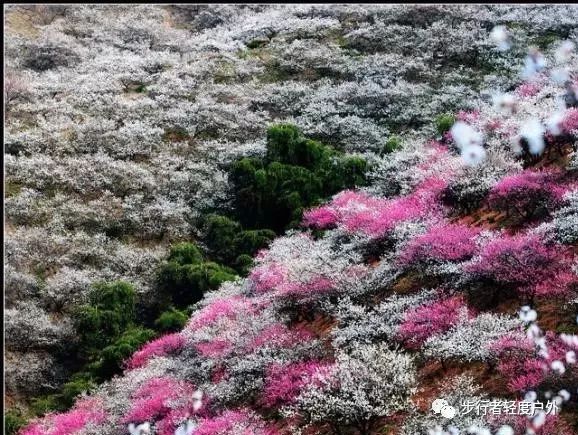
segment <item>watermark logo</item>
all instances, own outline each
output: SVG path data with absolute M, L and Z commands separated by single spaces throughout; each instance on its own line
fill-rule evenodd
M 431 407 L 435 414 L 439 414 L 447 419 L 451 419 L 459 414 L 463 416 L 470 414 L 479 415 L 498 415 L 502 414 L 509 415 L 524 415 L 531 417 L 541 414 L 557 414 L 560 409 L 557 402 L 548 400 L 548 403 L 525 401 L 509 401 L 487 400 L 468 400 L 460 402 L 459 409 L 449 404 L 445 399 L 438 398 L 432 402 Z
M 436 414 L 440 414 L 447 419 L 451 419 L 456 416 L 457 412 L 456 408 L 450 405 L 446 400 L 442 399 L 437 399 L 432 402 L 432 409 Z

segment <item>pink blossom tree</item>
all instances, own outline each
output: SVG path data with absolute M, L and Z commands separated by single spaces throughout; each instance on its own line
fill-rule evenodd
M 131 358 L 127 361 L 126 365 L 128 369 L 132 369 L 140 367 L 146 364 L 148 360 L 156 356 L 162 356 L 174 353 L 182 349 L 185 344 L 185 338 L 179 333 L 175 333 L 173 334 L 169 334 L 159 338 L 146 344 L 138 351 L 133 354 Z
M 278 435 L 279 431 L 273 426 L 264 422 L 257 414 L 247 409 L 241 409 L 237 410 L 228 410 L 217 416 L 216 417 L 201 419 L 195 431 L 195 435 L 224 435 L 235 434 L 268 435 Z
M 503 234 L 483 247 L 479 255 L 464 269 L 475 278 L 489 280 L 493 282 L 508 285 L 512 287 L 519 292 L 528 296 L 532 299 L 536 295 L 547 296 L 547 282 L 557 278 L 563 271 L 570 268 L 572 255 L 568 249 L 559 245 L 546 244 L 537 234 L 521 234 L 513 236 Z M 556 288 L 554 293 L 559 294 L 561 290 Z
M 488 199 L 489 205 L 494 209 L 506 212 L 509 216 L 513 213 L 524 219 L 528 219 L 540 214 L 549 213 L 556 207 L 561 204 L 565 190 L 558 182 L 560 175 L 558 172 L 543 170 L 544 171 L 526 170 L 521 173 L 505 177 L 494 186 L 490 192 Z
M 307 362 L 301 362 L 291 363 L 284 365 L 275 363 L 268 368 L 261 400 L 264 406 L 270 408 L 274 408 L 283 406 L 292 403 L 300 393 L 304 386 L 311 384 L 319 374 L 327 372 L 327 365 L 318 361 L 309 361 Z
M 440 262 L 449 261 L 455 262 L 467 260 L 473 256 L 476 251 L 477 247 L 475 239 L 479 233 L 478 229 L 463 225 L 455 224 L 443 224 L 429 229 L 428 232 L 415 238 L 408 243 L 399 256 L 399 263 L 403 265 L 414 265 L 417 263 Z
M 416 349 L 420 347 L 427 339 L 434 335 L 448 331 L 453 326 L 458 323 L 460 319 L 469 315 L 468 309 L 462 297 L 458 296 L 447 298 L 410 310 L 405 313 L 403 322 L 400 327 L 398 333 L 399 337 L 406 347 Z
M 42 422 L 33 422 L 19 433 L 22 435 L 72 435 L 77 433 L 88 425 L 93 424 L 97 425 L 103 423 L 106 417 L 101 400 L 94 398 L 80 399 L 70 411 L 60 414 L 49 414 Z
M 130 408 L 121 420 L 124 423 L 156 422 L 160 435 L 173 435 L 176 428 L 190 416 L 199 412 L 195 397 L 195 387 L 187 381 L 175 379 L 170 377 L 156 377 L 148 380 L 131 395 L 132 401 Z

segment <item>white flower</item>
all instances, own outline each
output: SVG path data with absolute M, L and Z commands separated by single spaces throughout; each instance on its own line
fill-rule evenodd
M 555 83 L 559 85 L 562 85 L 568 81 L 570 77 L 570 74 L 568 68 L 556 68 L 551 71 L 550 76 Z
M 536 118 L 526 120 L 521 126 L 520 129 L 520 136 L 526 139 L 528 143 L 529 152 L 534 155 L 540 155 L 544 150 L 545 146 L 544 137 L 544 128 L 540 121 Z
M 572 334 L 568 334 L 562 333 L 564 334 L 560 334 L 560 338 L 563 342 L 569 346 L 575 347 L 578 346 L 578 335 Z
M 189 420 L 187 420 L 187 421 L 178 427 L 175 431 L 174 435 L 192 435 L 196 427 L 195 423 Z
M 575 364 L 577 360 L 575 351 L 571 350 L 567 352 L 566 353 L 565 358 L 567 363 L 570 364 Z
M 544 69 L 546 65 L 546 61 L 542 53 L 535 47 L 530 47 L 528 54 L 525 61 L 524 68 L 522 72 L 522 78 L 526 80 L 533 78 L 535 74 L 536 74 Z
M 477 145 L 481 146 L 483 143 L 483 137 L 481 133 L 477 131 L 465 122 L 459 121 L 454 124 L 450 130 L 450 132 L 457 146 L 462 150 L 469 146 Z
M 565 402 L 566 402 L 570 399 L 571 395 L 570 394 L 566 389 L 563 389 L 559 391 L 558 394 L 563 400 Z
M 529 391 L 525 394 L 524 399 L 524 401 L 529 402 L 534 402 L 537 398 L 537 393 L 534 391 Z
M 130 435 L 146 435 L 151 433 L 150 424 L 149 422 L 145 422 L 141 424 L 137 426 L 136 426 L 132 423 L 128 425 L 128 429 L 130 433 Z
M 527 322 L 534 322 L 537 318 L 537 312 L 529 307 L 527 306 L 523 306 L 525 307 L 522 307 L 519 313 L 519 316 L 522 321 Z
M 515 433 L 512 427 L 508 425 L 504 425 L 500 427 L 496 433 L 496 435 L 515 435 Z
M 539 428 L 543 426 L 546 420 L 546 415 L 544 411 L 539 411 L 534 417 L 532 420 L 532 423 L 535 428 Z
M 509 33 L 506 27 L 502 25 L 499 25 L 494 27 L 490 33 L 490 38 L 494 41 L 499 51 L 504 51 L 508 50 L 511 46 L 510 37 Z
M 546 123 L 547 131 L 553 135 L 558 135 L 562 134 L 562 130 L 561 125 L 564 119 L 564 112 L 558 111 L 549 118 Z
M 482 146 L 478 145 L 472 145 L 466 147 L 462 149 L 461 155 L 462 159 L 466 165 L 471 166 L 476 166 L 482 163 L 486 158 L 486 150 Z
M 541 331 L 537 324 L 531 324 L 528 328 L 526 332 L 528 339 L 534 340 L 538 339 L 541 335 Z
M 556 360 L 551 363 L 551 369 L 556 373 L 561 375 L 564 374 L 565 370 L 564 364 L 561 361 L 557 360 Z
M 193 400 L 193 410 L 195 411 L 199 410 L 202 406 L 203 391 L 198 390 L 194 392 L 192 396 Z
M 571 40 L 563 41 L 556 51 L 555 56 L 557 62 L 562 63 L 567 62 L 571 57 L 575 49 L 575 45 Z

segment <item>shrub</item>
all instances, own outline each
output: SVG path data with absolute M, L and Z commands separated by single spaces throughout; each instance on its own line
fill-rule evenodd
M 236 257 L 234 250 L 234 239 L 242 230 L 241 225 L 237 222 L 224 216 L 216 215 L 209 215 L 206 220 L 205 240 L 213 259 L 222 263 L 228 263 Z
M 394 135 L 389 137 L 384 146 L 382 149 L 382 154 L 389 154 L 401 148 L 401 139 L 397 136 Z
M 100 375 L 101 377 L 108 378 L 113 375 L 121 372 L 123 362 L 135 352 L 144 344 L 150 340 L 156 335 L 154 331 L 144 328 L 135 326 L 128 329 L 116 340 L 111 344 L 102 349 L 99 360 L 91 365 L 92 370 Z
M 51 43 L 43 45 L 33 45 L 28 48 L 24 56 L 23 61 L 24 66 L 38 72 L 41 72 L 60 67 L 69 67 L 75 64 L 79 61 L 79 57 L 74 51 L 67 47 Z
M 472 273 L 475 278 L 491 280 L 495 283 L 512 286 L 519 292 L 533 296 L 543 283 L 556 279 L 561 271 L 570 267 L 568 263 L 568 253 L 566 249 L 560 246 L 548 245 L 536 235 L 530 235 L 521 234 L 514 236 L 504 235 L 488 243 L 482 250 L 479 256 L 475 258 L 473 262 L 466 267 L 466 271 Z
M 455 115 L 451 114 L 439 114 L 435 119 L 435 124 L 436 130 L 439 135 L 443 135 L 450 130 L 456 121 Z
M 27 420 L 26 419 L 19 410 L 15 409 L 7 409 L 4 414 L 4 428 L 7 435 L 16 435 L 21 428 L 25 426 Z
M 184 312 L 180 310 L 174 308 L 170 308 L 170 309 L 161 313 L 159 317 L 155 321 L 155 326 L 158 331 L 163 332 L 175 332 L 181 330 L 186 324 L 188 320 L 188 315 Z
M 338 353 L 336 364 L 325 373 L 320 373 L 297 399 L 297 406 L 306 416 L 308 420 L 315 422 L 327 422 L 338 425 L 353 425 L 362 433 L 369 433 L 377 418 L 387 416 L 406 409 L 409 405 L 409 397 L 415 389 L 416 375 L 413 360 L 409 355 L 387 349 L 384 345 L 359 345 L 349 354 L 342 352 Z
M 279 232 L 290 226 L 298 225 L 304 208 L 316 204 L 322 199 L 344 188 L 365 184 L 366 161 L 360 157 L 346 156 L 318 142 L 304 138 L 295 126 L 283 124 L 271 127 L 267 134 L 267 152 L 264 159 L 246 158 L 237 161 L 232 165 L 230 178 L 235 188 L 234 204 L 239 221 L 248 228 L 270 228 Z
M 148 360 L 155 356 L 161 356 L 178 351 L 185 345 L 185 337 L 177 333 L 165 335 L 153 341 L 146 344 L 135 353 L 131 357 L 126 364 L 127 367 L 131 369 L 140 367 L 146 364 Z
M 89 297 L 90 303 L 80 307 L 75 316 L 75 325 L 80 337 L 82 349 L 89 354 L 97 353 L 125 331 L 135 320 L 135 292 L 133 286 L 125 282 L 117 281 L 118 282 L 96 284 Z
M 315 375 L 327 371 L 327 367 L 320 363 L 315 361 L 303 362 L 291 363 L 286 365 L 274 364 L 268 368 L 263 391 L 262 403 L 269 408 L 277 408 L 292 403 L 300 393 L 303 388 L 314 381 Z
M 67 408 L 65 406 L 57 395 L 52 394 L 50 395 L 46 395 L 33 398 L 31 401 L 30 409 L 34 415 L 45 415 L 51 412 L 56 411 L 63 411 Z
M 243 230 L 239 223 L 225 216 L 211 215 L 206 219 L 206 224 L 205 240 L 213 259 L 222 263 L 233 266 L 240 255 L 244 255 L 253 256 L 258 250 L 263 248 L 275 237 L 275 233 L 271 230 L 266 229 L 252 230 Z
M 193 264 L 197 264 L 203 262 L 203 256 L 198 248 L 194 243 L 187 242 L 183 242 L 174 245 L 171 247 L 170 252 L 168 259 L 169 261 L 174 262 L 180 265 Z
M 243 254 L 236 258 L 234 265 L 235 268 L 240 274 L 245 276 L 249 274 L 254 264 L 253 258 L 249 255 Z
M 198 264 L 187 264 L 181 265 L 175 262 L 170 261 L 162 266 L 159 272 L 158 281 L 160 287 L 170 298 L 177 307 L 183 307 L 201 300 L 205 291 L 217 289 L 223 282 L 235 279 L 235 271 L 231 269 L 213 262 L 205 262 Z
M 89 372 L 81 372 L 73 375 L 69 381 L 64 384 L 59 395 L 61 401 L 67 408 L 72 406 L 75 398 L 84 392 L 87 392 L 93 389 L 97 385 L 94 378 Z
M 475 239 L 479 232 L 476 228 L 472 228 L 464 225 L 448 224 L 449 225 L 434 226 L 426 233 L 411 240 L 401 253 L 399 257 L 400 263 L 406 265 L 415 265 L 415 263 L 422 263 L 452 261 L 454 262 L 467 260 L 473 256 L 477 248 Z

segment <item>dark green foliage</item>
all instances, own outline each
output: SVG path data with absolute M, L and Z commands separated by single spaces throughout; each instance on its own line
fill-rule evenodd
M 156 336 L 154 331 L 146 328 L 134 326 L 128 329 L 117 339 L 111 344 L 103 349 L 100 356 L 100 360 L 92 366 L 93 370 L 97 372 L 101 377 L 108 378 L 113 375 L 121 372 L 123 361 L 128 358 L 144 344 Z
M 21 412 L 15 409 L 8 409 L 4 414 L 4 426 L 6 435 L 16 435 L 21 428 L 26 424 L 27 420 L 22 414 Z
M 176 332 L 181 330 L 186 324 L 188 320 L 189 316 L 183 311 L 174 308 L 170 308 L 169 310 L 163 312 L 155 321 L 155 325 L 156 329 L 160 332 Z
M 300 166 L 312 169 L 318 167 L 336 152 L 316 141 L 303 138 L 298 128 L 289 124 L 282 124 L 269 128 L 267 135 L 267 148 L 266 163 L 281 162 L 289 165 Z
M 117 282 L 96 284 L 90 295 L 90 303 L 82 306 L 78 310 L 75 317 L 75 324 L 81 340 L 81 348 L 89 355 L 97 353 L 117 337 L 132 324 L 135 318 L 135 295 L 134 288 L 126 282 L 118 281 Z
M 216 215 L 209 215 L 206 220 L 205 231 L 205 239 L 210 251 L 212 258 L 217 261 L 224 263 L 228 263 L 235 257 L 233 244 L 235 239 L 242 230 L 241 225 L 237 222 L 230 219 L 224 216 Z
M 56 394 L 50 394 L 33 398 L 31 402 L 30 409 L 33 414 L 38 416 L 42 416 L 48 413 L 56 411 L 62 411 L 66 409 L 66 405 L 62 402 L 60 396 Z
M 393 152 L 401 148 L 401 140 L 398 136 L 394 135 L 389 137 L 384 146 L 382 150 L 382 154 L 388 154 Z
M 366 161 L 360 157 L 345 156 L 337 151 L 316 141 L 304 138 L 296 126 L 284 124 L 271 127 L 267 134 L 267 152 L 264 159 L 250 158 L 243 158 L 233 164 L 231 170 L 231 180 L 235 187 L 235 209 L 238 220 L 245 228 L 270 228 L 278 232 L 299 224 L 304 209 L 318 203 L 324 198 L 343 189 L 365 184 Z
M 198 302 L 206 291 L 218 288 L 222 282 L 234 279 L 236 275 L 234 270 L 210 261 L 206 262 L 199 262 L 200 256 L 196 255 L 182 255 L 184 251 L 191 253 L 195 250 L 193 244 L 178 244 L 176 249 L 171 251 L 168 261 L 160 268 L 157 279 L 160 290 L 166 295 L 175 306 L 182 307 Z
M 436 130 L 439 135 L 442 135 L 451 129 L 456 120 L 454 114 L 441 114 L 436 117 L 435 122 Z
M 236 261 L 239 256 L 244 255 L 252 256 L 260 249 L 264 247 L 275 237 L 275 233 L 271 230 L 266 229 L 254 230 L 243 230 L 239 223 L 227 217 L 218 215 L 210 215 L 206 220 L 205 240 L 210 252 L 212 258 L 219 262 L 235 267 Z
M 60 401 L 67 407 L 71 407 L 73 404 L 76 397 L 83 392 L 92 390 L 96 385 L 94 377 L 89 372 L 80 372 L 73 375 L 69 381 L 63 385 L 60 394 Z
M 253 260 L 252 256 L 246 254 L 242 254 L 237 257 L 234 264 L 235 269 L 241 274 L 243 275 L 247 275 L 250 271 L 253 266 Z
M 193 243 L 186 242 L 182 242 L 174 245 L 171 247 L 170 252 L 168 259 L 169 261 L 174 262 L 180 265 L 191 264 L 200 264 L 203 260 L 203 256 L 197 246 Z
M 234 239 L 233 244 L 236 260 L 237 261 L 240 256 L 247 255 L 251 257 L 261 249 L 267 246 L 275 237 L 274 231 L 267 229 L 260 229 L 258 230 L 245 230 L 239 233 Z
M 154 331 L 136 325 L 135 304 L 135 295 L 134 288 L 126 282 L 118 281 L 117 282 L 97 284 L 90 295 L 90 303 L 79 308 L 74 321 L 80 338 L 82 355 L 87 363 L 85 372 L 78 375 L 68 387 L 72 393 L 76 390 L 90 384 L 95 379 L 105 379 L 120 371 L 122 361 L 128 357 L 144 343 L 154 337 Z

